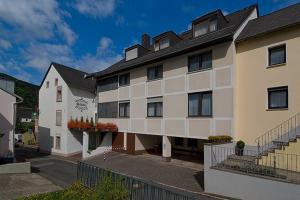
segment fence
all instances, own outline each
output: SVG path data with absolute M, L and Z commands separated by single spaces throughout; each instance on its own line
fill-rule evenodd
M 276 178 L 293 183 L 300 184 L 300 155 L 293 154 L 275 153 L 270 153 L 265 156 L 259 155 L 257 151 L 249 150 L 239 151 L 232 147 L 226 147 L 214 146 L 211 148 L 212 152 L 211 151 L 212 158 L 211 156 L 212 167 L 215 168 L 234 170 L 246 173 L 250 175 L 261 175 Z
M 105 169 L 88 164 L 79 161 L 77 169 L 77 178 L 81 183 L 90 188 L 94 189 L 97 185 L 101 184 L 103 177 L 109 173 L 114 181 L 117 180 L 121 180 L 123 185 L 124 185 L 128 192 L 128 200 L 201 200 L 194 195 L 190 195 L 179 191 L 174 191 L 168 188 L 141 180 L 131 177 L 112 172 Z
M 282 123 L 276 127 L 268 131 L 254 140 L 257 143 L 258 151 L 261 155 L 269 151 L 270 149 L 280 147 L 285 144 L 286 144 L 291 140 L 292 140 L 296 139 L 299 134 L 300 136 L 300 113 L 298 113 Z

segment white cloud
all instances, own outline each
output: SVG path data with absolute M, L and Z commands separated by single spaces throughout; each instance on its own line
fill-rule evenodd
M 75 67 L 84 71 L 89 72 L 95 72 L 103 69 L 122 59 L 122 55 L 115 52 L 114 47 L 113 40 L 107 37 L 102 37 L 99 41 L 99 45 L 96 49 L 95 55 L 90 54 L 86 54 L 79 57 L 75 57 L 73 52 L 71 48 L 67 45 L 60 44 L 42 43 L 32 43 L 27 49 L 23 51 L 23 55 L 25 62 L 25 66 L 37 69 L 41 71 L 45 71 L 49 66 L 50 62 L 57 62 L 71 67 Z
M 23 40 L 48 39 L 53 38 L 57 33 L 65 39 L 68 44 L 73 44 L 76 39 L 76 35 L 71 29 L 68 24 L 64 21 L 63 17 L 66 16 L 66 12 L 60 11 L 58 4 L 56 0 L 39 1 L 33 0 L 8 0 L 0 0 L 0 19 L 7 24 L 13 29 L 14 36 L 19 40 Z
M 33 43 L 29 45 L 29 47 L 25 50 L 24 50 L 23 54 L 25 61 L 25 65 L 34 68 L 41 70 L 46 69 L 49 65 L 51 62 L 68 63 L 72 63 L 72 51 L 70 47 L 66 45 L 62 44 L 40 43 Z
M 113 42 L 110 38 L 106 37 L 102 37 L 99 42 L 99 46 L 97 48 L 97 53 L 102 53 L 99 51 L 103 51 L 106 50 L 112 46 Z
M 0 38 L 0 47 L 4 49 L 8 49 L 12 47 L 11 43 L 7 40 L 3 39 Z
M 114 0 L 77 0 L 74 6 L 81 14 L 89 15 L 95 18 L 102 18 L 113 15 L 114 12 L 116 7 L 116 1 Z

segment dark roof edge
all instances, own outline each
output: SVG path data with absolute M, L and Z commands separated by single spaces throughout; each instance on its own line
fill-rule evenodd
M 141 63 L 133 65 L 125 69 L 103 75 L 98 76 L 97 74 L 98 72 L 93 73 L 88 75 L 84 77 L 87 78 L 91 78 L 96 77 L 94 78 L 104 77 L 102 78 L 108 77 L 116 73 L 118 73 L 124 71 L 129 70 L 133 68 L 152 63 L 158 62 L 162 60 L 167 59 L 171 57 L 178 56 L 192 51 L 196 50 L 200 47 L 202 48 L 208 46 L 214 45 L 225 42 L 234 40 L 233 39 L 233 34 L 232 33 L 225 35 L 207 43 L 203 43 L 178 52 L 174 52 L 167 55 L 162 56 L 155 59 L 151 60 Z
M 83 73 L 88 74 L 88 73 L 74 68 L 67 66 L 65 66 L 65 65 L 54 62 L 51 62 L 45 75 L 44 76 L 44 77 L 39 87 L 40 87 L 40 89 L 43 84 L 50 70 L 52 65 L 53 65 L 54 68 L 56 64 L 59 65 L 64 66 L 62 67 L 70 68 L 70 69 L 78 71 Z M 57 71 L 60 75 L 62 78 L 63 79 L 64 79 L 61 74 L 60 74 L 58 70 Z M 67 82 L 66 84 L 68 85 Z
M 296 22 L 296 23 L 285 25 L 287 26 L 282 26 L 274 29 L 268 30 L 270 31 L 263 32 L 258 34 L 243 38 L 239 39 L 238 39 L 234 42 L 237 44 L 245 41 L 250 39 L 257 38 L 270 33 L 282 30 L 288 28 L 290 28 L 294 26 L 300 25 L 300 22 Z

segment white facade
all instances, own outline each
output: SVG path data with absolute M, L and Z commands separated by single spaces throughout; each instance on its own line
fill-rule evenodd
M 83 133 L 75 131 L 70 131 L 67 126 L 68 122 L 71 118 L 80 120 L 82 116 L 86 121 L 86 118 L 91 119 L 94 115 L 94 96 L 91 92 L 73 88 L 66 84 L 66 83 L 54 66 L 52 65 L 41 86 L 39 93 L 39 146 L 42 151 L 52 153 L 65 155 L 66 156 L 79 153 L 82 151 Z M 62 115 L 61 126 L 56 126 L 56 111 L 61 111 Z M 58 85 L 62 87 L 62 101 L 58 102 L 56 97 L 57 93 L 57 89 Z M 57 78 L 57 86 L 55 85 L 56 80 Z
M 14 124 L 13 126 L 14 120 L 14 105 L 16 102 L 16 97 L 1 89 L 0 90 L 0 100 L 1 102 L 0 111 L 0 157 L 12 156 L 13 152 L 13 146 L 14 142 L 13 136 L 13 132 Z

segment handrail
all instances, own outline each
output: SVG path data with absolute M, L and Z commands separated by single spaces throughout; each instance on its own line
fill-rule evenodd
M 295 139 L 297 135 L 300 123 L 300 113 L 294 115 L 287 120 L 283 121 L 282 123 L 266 132 L 262 135 L 256 138 L 255 140 L 256 144 L 257 142 L 258 154 L 263 154 L 274 148 L 280 148 L 283 144 L 287 143 L 291 140 Z

